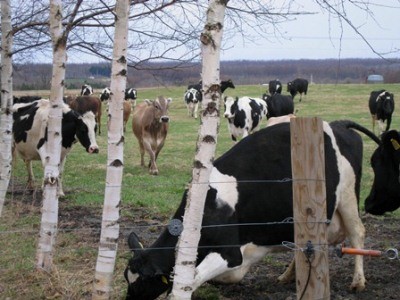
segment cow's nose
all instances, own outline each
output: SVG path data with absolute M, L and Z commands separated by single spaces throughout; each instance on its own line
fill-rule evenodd
M 98 147 L 94 146 L 90 146 L 92 147 L 89 147 L 89 153 L 94 154 L 92 153 L 97 153 L 95 154 L 99 153 L 99 151 Z
M 169 122 L 169 117 L 167 116 L 162 116 L 161 119 L 162 122 Z
M 229 114 L 224 114 L 224 117 L 227 118 L 229 117 Z

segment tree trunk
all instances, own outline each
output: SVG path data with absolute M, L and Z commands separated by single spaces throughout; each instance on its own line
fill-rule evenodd
M 123 121 L 123 102 L 126 85 L 127 63 L 126 59 L 127 53 L 128 23 L 130 0 L 117 0 L 115 10 L 115 31 L 111 83 L 110 89 L 111 93 L 109 104 L 108 139 L 108 152 L 105 196 L 103 210 L 101 234 L 93 290 L 92 299 L 109 299 L 111 295 L 113 273 L 117 254 L 119 231 L 119 210 L 121 199 L 121 188 L 123 172 L 123 156 L 124 144 Z
M 13 121 L 11 112 L 11 108 L 13 103 L 12 68 L 12 59 L 11 55 L 13 39 L 12 34 L 10 0 L 2 0 L 0 5 L 1 11 L 1 29 L 2 33 L 1 38 L 1 100 L 0 123 L 0 218 L 1 216 L 10 179 L 12 167 L 12 127 Z
M 66 53 L 66 37 L 63 32 L 62 21 L 62 0 L 50 0 L 50 31 L 52 39 L 53 51 L 53 67 L 50 96 L 51 106 L 47 125 L 48 131 L 48 139 L 44 146 L 45 155 L 46 159 L 41 162 L 44 164 L 44 176 L 43 199 L 42 215 L 40 235 L 37 253 L 37 267 L 45 270 L 50 271 L 52 267 L 53 249 L 57 232 L 58 216 L 58 197 L 57 193 L 59 182 L 59 170 L 62 138 L 61 129 L 63 99 L 63 94 L 65 75 Z
M 197 257 L 197 248 L 200 238 L 200 233 L 203 215 L 205 199 L 209 186 L 203 183 L 208 182 L 214 159 L 217 142 L 217 136 L 220 122 L 219 117 L 219 104 L 221 95 L 220 84 L 220 48 L 223 32 L 223 25 L 226 6 L 228 1 L 211 0 L 207 12 L 207 21 L 200 39 L 202 44 L 202 78 L 203 86 L 202 121 L 200 126 L 197 144 L 197 150 L 192 176 L 192 180 L 189 190 L 183 223 L 183 231 L 179 240 L 176 260 L 173 289 L 171 294 L 170 299 L 190 299 L 193 292 L 198 286 L 193 285 L 194 281 L 196 261 Z

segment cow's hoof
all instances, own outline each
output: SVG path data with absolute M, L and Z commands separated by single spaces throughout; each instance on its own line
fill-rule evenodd
M 363 291 L 365 288 L 365 279 L 364 282 L 354 282 L 350 285 L 350 289 L 357 292 Z
M 278 282 L 282 284 L 286 284 L 291 283 L 295 281 L 295 274 L 292 272 L 286 272 L 284 273 L 277 278 Z
M 158 175 L 158 170 L 151 170 L 149 171 L 150 175 Z

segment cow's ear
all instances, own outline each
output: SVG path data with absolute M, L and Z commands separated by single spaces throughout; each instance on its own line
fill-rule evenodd
M 130 249 L 135 255 L 144 248 L 137 235 L 133 232 L 132 231 L 128 237 L 128 245 Z
M 146 99 L 143 101 L 149 105 L 149 106 L 153 104 L 154 100 Z
M 399 133 L 395 130 L 391 130 L 387 132 L 385 132 L 382 136 L 382 140 L 385 145 L 391 149 L 393 149 L 396 151 L 400 150 L 400 137 Z

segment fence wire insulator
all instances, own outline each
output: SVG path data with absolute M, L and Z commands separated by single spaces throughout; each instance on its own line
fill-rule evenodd
M 178 236 L 182 233 L 183 229 L 183 225 L 181 220 L 177 219 L 173 219 L 169 222 L 168 226 L 168 230 L 170 234 L 174 236 Z

